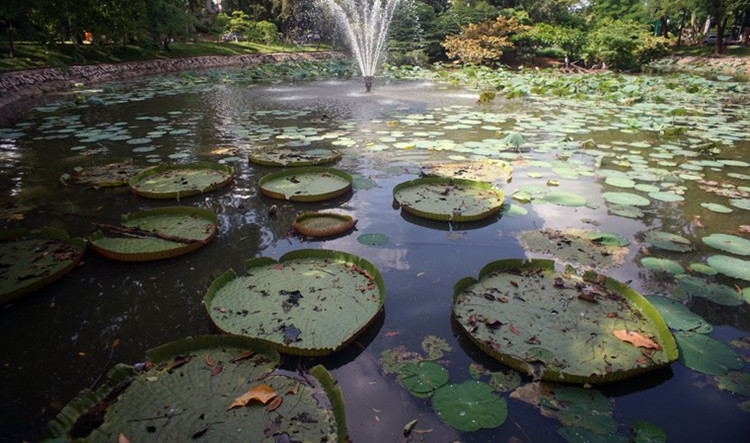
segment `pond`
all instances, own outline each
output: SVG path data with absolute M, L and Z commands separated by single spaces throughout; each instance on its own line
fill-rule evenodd
M 558 430 L 565 426 L 627 438 L 634 424 L 644 420 L 662 429 L 671 441 L 744 441 L 750 433 L 748 388 L 750 349 L 749 264 L 750 208 L 750 86 L 725 79 L 601 75 L 586 78 L 524 72 L 493 77 L 481 72 L 466 77 L 411 72 L 408 79 L 377 80 L 373 92 L 365 95 L 360 80 L 339 79 L 267 84 L 245 81 L 234 71 L 211 71 L 115 83 L 49 97 L 0 129 L 0 204 L 3 228 L 57 226 L 76 236 L 89 237 L 99 224 L 119 224 L 120 214 L 173 205 L 207 208 L 218 215 L 219 234 L 211 244 L 188 255 L 146 263 L 117 262 L 87 251 L 82 264 L 61 280 L 0 308 L 2 347 L 0 441 L 39 440 L 43 426 L 82 389 L 98 386 L 114 364 L 143 362 L 146 349 L 191 336 L 216 333 L 201 302 L 212 281 L 229 268 L 240 270 L 247 259 L 263 256 L 277 259 L 289 251 L 321 248 L 347 252 L 368 260 L 381 271 L 386 289 L 384 313 L 345 349 L 322 358 L 283 357 L 285 369 L 305 369 L 320 363 L 330 370 L 344 393 L 348 430 L 353 441 L 393 441 L 403 439 L 404 425 L 418 418 L 408 438 L 415 441 L 564 441 Z M 592 413 L 586 402 L 576 414 L 571 405 L 531 405 L 510 393 L 533 382 L 485 355 L 468 337 L 451 314 L 454 284 L 465 277 L 477 277 L 484 264 L 509 258 L 555 258 L 561 271 L 566 264 L 582 262 L 644 294 L 675 299 L 695 317 L 701 330 L 741 362 L 721 375 L 711 375 L 696 362 L 705 351 L 711 361 L 714 342 L 663 368 L 622 381 L 594 386 L 588 391 L 605 398 L 604 409 Z M 506 193 L 502 212 L 481 221 L 461 223 L 432 221 L 403 212 L 393 204 L 393 187 L 420 176 L 425 168 L 468 161 L 491 166 L 484 177 Z M 140 167 L 165 163 L 213 162 L 233 166 L 236 178 L 230 187 L 180 200 L 150 200 L 131 193 L 127 187 L 92 189 L 68 181 L 76 170 L 100 159 L 130 157 Z M 501 427 L 461 433 L 442 421 L 427 399 L 415 397 L 399 382 L 393 366 L 419 357 L 436 359 L 449 371 L 451 383 L 494 377 L 498 395 L 508 400 L 508 419 Z M 343 155 L 334 167 L 353 175 L 353 191 L 329 201 L 306 203 L 271 200 L 258 192 L 259 179 L 278 168 L 248 163 L 250 150 L 262 148 L 338 149 Z M 310 210 L 329 210 L 358 219 L 355 232 L 317 241 L 290 233 L 295 216 Z M 562 247 L 552 254 L 532 238 L 544 234 L 563 246 L 587 231 L 617 233 L 629 242 L 616 254 Z M 501 85 L 496 96 L 479 94 L 482 84 Z M 711 234 L 730 235 L 720 242 L 704 241 Z

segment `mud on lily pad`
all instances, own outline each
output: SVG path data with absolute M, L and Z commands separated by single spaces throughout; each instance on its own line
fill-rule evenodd
M 234 171 L 231 167 L 217 164 L 205 163 L 195 163 L 190 164 L 159 166 L 147 169 L 130 179 L 129 184 L 132 191 L 136 194 L 144 197 L 156 199 L 175 199 L 209 192 L 225 186 L 232 182 L 234 175 Z
M 369 262 L 353 255 L 336 251 L 311 249 L 294 251 L 283 255 L 278 261 L 264 257 L 246 261 L 246 275 L 240 277 L 231 268 L 213 282 L 204 298 L 205 306 L 212 321 L 223 332 L 256 338 L 271 343 L 283 352 L 298 355 L 316 356 L 329 354 L 342 348 L 364 330 L 383 309 L 385 290 L 383 279 L 377 269 Z
M 468 222 L 484 219 L 500 211 L 504 201 L 504 193 L 491 185 L 483 182 L 459 179 L 435 178 L 423 178 L 405 182 L 395 186 L 393 190 L 394 200 L 406 212 L 425 218 L 442 221 Z
M 454 288 L 453 315 L 462 328 L 481 350 L 517 370 L 545 379 L 578 383 L 592 383 L 614 381 L 667 365 L 677 358 L 676 346 L 667 326 L 657 310 L 640 295 L 625 285 L 612 279 L 588 273 L 586 278 L 555 272 L 553 260 L 501 260 L 487 264 L 480 272 L 479 279 L 468 277 L 457 282 Z
M 147 351 L 148 361 L 139 368 L 120 364 L 111 369 L 107 380 L 95 391 L 86 390 L 68 404 L 46 428 L 46 437 L 68 440 L 81 439 L 88 441 L 122 441 L 123 437 L 130 441 L 189 441 L 203 438 L 209 441 L 289 441 L 290 437 L 305 441 L 345 441 L 346 429 L 342 396 L 331 376 L 322 366 L 313 367 L 308 374 L 293 374 L 274 372 L 279 363 L 279 354 L 266 343 L 237 336 L 201 336 L 172 343 Z
M 527 231 L 518 234 L 518 238 L 524 249 L 530 252 L 553 255 L 556 260 L 566 263 L 575 264 L 593 268 L 605 269 L 622 264 L 628 252 L 629 241 L 625 238 L 616 234 L 576 229 L 559 230 L 551 229 Z
M 39 230 L 17 229 L 0 232 L 0 304 L 6 303 L 23 295 L 37 290 L 53 282 L 73 270 L 82 259 L 85 248 L 85 242 L 79 238 L 70 238 L 65 231 L 52 228 L 43 228 Z
M 90 165 L 78 168 L 69 178 L 74 183 L 87 186 L 98 187 L 111 187 L 127 185 L 129 180 L 144 169 L 134 165 L 132 159 L 107 159 L 109 160 L 94 163 Z

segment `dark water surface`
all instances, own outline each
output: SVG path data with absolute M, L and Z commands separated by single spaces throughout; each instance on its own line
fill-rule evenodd
M 82 389 L 96 386 L 116 362 L 142 362 L 146 349 L 193 335 L 214 333 L 201 301 L 212 280 L 231 267 L 241 271 L 244 260 L 262 255 L 276 258 L 289 251 L 304 248 L 323 248 L 351 252 L 375 264 L 384 276 L 387 291 L 384 315 L 343 352 L 319 360 L 284 357 L 285 366 L 292 369 L 323 363 L 337 379 L 345 397 L 349 433 L 354 441 L 399 441 L 405 424 L 418 417 L 416 441 L 562 441 L 557 420 L 542 417 L 536 408 L 509 398 L 509 420 L 500 428 L 461 434 L 442 423 L 425 400 L 415 398 L 392 377 L 384 375 L 378 361 L 382 351 L 402 345 L 417 352 L 424 336 L 442 337 L 454 348 L 444 358 L 454 383 L 469 379 L 469 363 L 479 362 L 494 370 L 502 368 L 472 345 L 451 319 L 452 287 L 461 277 L 476 276 L 484 264 L 497 259 L 543 255 L 526 253 L 514 235 L 525 230 L 577 228 L 616 232 L 634 241 L 624 263 L 605 272 L 643 293 L 671 294 L 674 278 L 653 273 L 639 264 L 644 255 L 640 234 L 653 228 L 689 237 L 697 249 L 689 254 L 659 253 L 686 266 L 716 253 L 699 241 L 710 232 L 728 232 L 750 223 L 747 210 L 736 208 L 730 215 L 708 212 L 699 203 L 713 201 L 728 205 L 727 198 L 700 190 L 693 180 L 680 181 L 687 200 L 676 204 L 653 200 L 640 219 L 613 216 L 600 193 L 611 191 L 635 191 L 607 186 L 599 170 L 627 170 L 622 159 L 657 167 L 664 161 L 637 143 L 660 144 L 657 132 L 610 126 L 630 118 L 648 119 L 648 110 L 619 117 L 619 108 L 593 105 L 575 115 L 558 100 L 498 100 L 490 105 L 476 105 L 476 93 L 420 82 L 379 84 L 371 95 L 362 94 L 360 81 L 329 81 L 280 85 L 226 84 L 216 81 L 188 83 L 177 76 L 115 84 L 113 90 L 91 93 L 107 98 L 105 107 L 73 106 L 73 96 L 52 97 L 46 106 L 15 117 L 0 139 L 0 201 L 4 210 L 2 227 L 49 225 L 66 229 L 72 235 L 87 236 L 94 230 L 92 222 L 117 224 L 122 213 L 178 204 L 208 208 L 219 214 L 220 234 L 212 244 L 190 255 L 151 263 L 118 263 L 87 251 L 84 264 L 58 282 L 0 309 L 0 441 L 39 440 L 43 425 Z M 525 185 L 544 185 L 550 179 L 559 180 L 559 189 L 587 196 L 593 207 L 566 207 L 545 203 L 514 203 L 527 209 L 528 215 L 495 217 L 484 223 L 450 224 L 417 219 L 392 208 L 392 186 L 418 176 L 421 165 L 476 157 L 507 158 L 514 168 L 512 182 L 499 184 L 508 196 Z M 671 442 L 741 442 L 750 439 L 750 414 L 737 406 L 749 398 L 719 390 L 714 379 L 674 362 L 669 368 L 598 388 L 612 399 L 620 433 L 627 434 L 635 420 L 648 420 L 665 430 Z M 139 166 L 160 162 L 225 161 L 237 170 L 232 187 L 175 202 L 143 199 L 122 188 L 99 190 L 60 185 L 59 176 L 102 157 L 132 157 Z M 344 156 L 335 167 L 373 181 L 376 187 L 356 186 L 352 194 L 327 202 L 311 204 L 272 201 L 258 194 L 257 181 L 273 169 L 247 163 L 248 148 L 279 145 L 341 149 Z M 305 241 L 289 235 L 291 222 L 300 211 L 334 209 L 359 219 L 356 232 L 329 241 Z M 749 306 L 725 307 L 697 298 L 687 304 L 716 327 L 710 335 L 725 343 L 749 335 Z M 725 180 L 747 188 L 749 180 L 727 178 L 726 173 L 749 174 L 746 167 L 728 165 L 722 168 L 698 165 L 704 179 Z M 750 137 L 746 128 L 720 158 L 749 161 Z M 497 129 L 522 132 L 528 143 L 523 154 L 499 145 Z M 564 148 L 566 139 L 577 145 L 590 138 L 612 157 Z M 384 233 L 390 238 L 385 246 L 367 246 L 356 241 L 362 233 Z M 718 277 L 721 282 L 742 287 L 749 282 Z M 271 204 L 279 205 L 276 215 L 267 214 Z M 670 160 L 680 163 L 692 160 L 678 156 Z M 734 123 L 729 106 L 725 122 Z

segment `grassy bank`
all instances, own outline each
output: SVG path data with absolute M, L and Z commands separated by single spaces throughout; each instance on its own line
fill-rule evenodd
M 133 45 L 112 47 L 108 46 L 103 47 L 92 45 L 77 46 L 70 43 L 60 44 L 49 47 L 31 42 L 18 42 L 14 45 L 15 51 L 15 58 L 8 58 L 8 51 L 7 42 L 3 42 L 0 46 L 0 71 L 46 67 L 59 67 L 76 64 L 113 63 L 153 59 L 175 58 L 208 55 L 236 55 L 256 53 L 281 52 L 296 52 L 313 51 L 327 48 L 312 46 L 270 45 L 248 42 L 176 42 L 170 45 L 170 52 L 154 47 L 148 48 Z

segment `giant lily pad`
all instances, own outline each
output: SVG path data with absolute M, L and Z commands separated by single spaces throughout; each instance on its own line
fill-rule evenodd
M 147 169 L 130 179 L 129 184 L 132 191 L 140 196 L 157 199 L 169 199 L 180 198 L 209 192 L 225 186 L 232 182 L 234 173 L 231 167 L 222 165 L 206 163 L 195 163 L 191 164 L 160 166 Z
M 558 260 L 571 264 L 578 264 L 588 267 L 595 267 L 603 269 L 622 263 L 629 250 L 626 246 L 630 243 L 625 239 L 597 231 L 588 231 L 577 229 L 570 229 L 562 231 L 551 229 L 524 231 L 517 236 L 525 250 L 532 252 L 552 255 Z
M 272 166 L 297 167 L 312 166 L 335 162 L 341 158 L 341 154 L 339 151 L 326 149 L 317 149 L 305 151 L 294 150 L 290 149 L 274 148 L 273 150 L 269 149 L 264 149 L 256 150 L 249 155 L 250 162 L 261 165 Z
M 720 255 L 715 255 L 708 258 L 707 261 L 708 265 L 716 269 L 720 273 L 730 277 L 750 281 L 750 261 L 728 256 Z
M 444 421 L 452 427 L 461 431 L 470 432 L 485 428 L 494 428 L 503 424 L 507 417 L 507 403 L 505 399 L 494 393 L 492 387 L 486 383 L 472 380 L 468 380 L 460 384 L 451 384 L 438 389 L 433 396 L 432 401 L 433 407 L 440 417 Z
M 604 382 L 623 379 L 635 374 L 667 365 L 677 358 L 676 346 L 667 326 L 657 310 L 640 295 L 625 285 L 612 279 L 590 273 L 585 278 L 554 272 L 554 262 L 549 260 L 500 260 L 487 265 L 480 271 L 479 280 L 468 277 L 457 282 L 454 288 L 453 313 L 455 318 L 476 345 L 487 354 L 516 369 L 546 379 L 580 383 Z M 618 331 L 640 339 L 626 341 Z
M 142 168 L 133 165 L 132 159 L 108 159 L 108 160 L 94 163 L 88 166 L 77 169 L 70 179 L 75 183 L 95 187 L 112 187 L 126 185 L 131 178 L 142 171 Z
M 315 237 L 323 237 L 335 235 L 342 233 L 354 228 L 356 221 L 351 216 L 340 214 L 324 212 L 307 212 L 298 216 L 292 224 L 292 228 L 304 235 Z
M 83 257 L 85 242 L 79 238 L 70 238 L 65 231 L 52 228 L 44 228 L 39 230 L 16 229 L 0 232 L 0 303 L 6 303 L 25 294 L 39 289 L 53 282 L 73 270 Z
M 100 231 L 92 235 L 89 240 L 95 252 L 112 259 L 126 261 L 143 261 L 156 260 L 174 257 L 194 251 L 208 243 L 216 236 L 218 220 L 214 212 L 194 207 L 166 207 L 122 215 L 122 226 L 100 225 L 108 235 Z
M 405 211 L 421 217 L 443 221 L 469 222 L 487 218 L 496 213 L 501 209 L 504 199 L 504 193 L 500 190 L 487 183 L 460 179 L 432 178 L 423 178 L 405 182 L 395 186 L 393 190 L 394 199 L 401 207 Z
M 702 238 L 702 241 L 708 245 L 717 249 L 734 254 L 746 256 L 750 254 L 750 240 L 740 237 L 734 235 L 718 233 L 715 233 Z
M 342 171 L 330 168 L 312 167 L 303 167 L 269 174 L 261 178 L 258 183 L 261 193 L 268 197 L 277 199 L 310 202 L 326 200 L 334 198 L 350 192 L 352 188 L 352 176 Z
M 385 294 L 384 282 L 378 270 L 369 262 L 350 254 L 327 250 L 300 250 L 285 254 L 277 261 L 264 257 L 249 260 L 246 264 L 247 275 L 239 276 L 231 269 L 214 281 L 203 300 L 212 322 L 224 332 L 257 338 L 271 343 L 283 352 L 300 355 L 323 355 L 337 351 L 350 342 L 370 324 L 383 307 Z
M 679 358 L 681 363 L 690 368 L 703 373 L 711 375 L 722 375 L 727 374 L 729 370 L 740 370 L 745 365 L 740 356 L 724 343 L 705 335 L 686 332 L 677 332 L 674 336 L 680 353 Z
M 426 176 L 432 177 L 455 178 L 478 181 L 491 182 L 497 182 L 502 181 L 509 182 L 512 177 L 512 167 L 507 162 L 500 160 L 488 159 L 484 159 L 480 161 L 471 161 L 448 163 L 439 163 L 422 167 L 422 173 Z
M 265 343 L 243 337 L 221 335 L 198 337 L 171 343 L 148 351 L 149 364 L 142 370 L 120 364 L 111 370 L 107 381 L 95 391 L 84 391 L 66 407 L 46 428 L 46 437 L 69 440 L 80 439 L 95 442 L 127 439 L 131 441 L 149 441 L 155 438 L 165 441 L 189 441 L 202 438 L 212 441 L 289 441 L 290 436 L 302 441 L 345 441 L 346 431 L 341 393 L 328 372 L 321 366 L 313 367 L 308 375 L 273 372 L 279 363 L 279 354 Z

